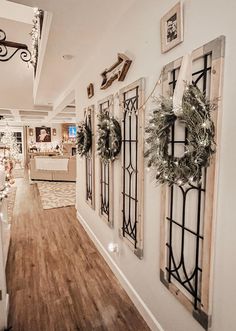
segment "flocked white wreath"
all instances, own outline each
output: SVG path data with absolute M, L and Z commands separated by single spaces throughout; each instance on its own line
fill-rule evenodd
M 147 164 L 148 168 L 153 170 L 157 183 L 168 183 L 169 185 L 176 184 L 181 186 L 187 183 L 200 182 L 202 175 L 202 169 L 209 166 L 210 160 L 215 151 L 215 140 L 214 142 L 215 129 L 214 124 L 211 118 L 211 111 L 216 108 L 216 103 L 211 103 L 199 89 L 199 88 L 193 85 L 186 85 L 182 102 L 182 107 L 176 111 L 173 108 L 173 102 L 172 98 L 160 98 L 158 101 L 158 108 L 154 110 L 150 118 L 146 131 L 147 136 L 146 141 L 148 148 L 145 153 L 145 157 L 148 159 Z M 177 157 L 169 154 L 170 136 L 170 131 L 176 120 L 185 125 L 187 132 L 187 137 L 185 145 L 185 150 L 183 156 Z

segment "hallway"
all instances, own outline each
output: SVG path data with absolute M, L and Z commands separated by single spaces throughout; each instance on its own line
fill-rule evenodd
M 120 285 L 76 218 L 75 207 L 70 207 L 47 210 L 42 209 L 36 184 L 29 184 L 27 179 L 17 179 L 17 190 L 12 229 L 12 234 L 7 269 L 8 289 L 10 296 L 9 326 L 12 326 L 12 331 L 65 331 L 69 330 L 96 331 L 142 331 L 150 330 Z

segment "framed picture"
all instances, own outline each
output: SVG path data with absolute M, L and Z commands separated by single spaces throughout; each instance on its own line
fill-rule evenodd
M 76 126 L 74 125 L 69 125 L 68 130 L 68 134 L 69 138 L 76 138 L 77 130 Z
M 42 126 L 44 127 L 37 127 L 35 128 L 36 132 L 36 142 L 51 142 L 51 129 L 50 127 L 46 127 Z
M 91 82 L 87 88 L 87 94 L 89 99 L 93 97 L 94 95 L 94 87 L 92 83 Z
M 160 26 L 161 34 L 161 49 L 162 53 L 164 53 L 168 51 L 183 41 L 183 9 L 182 2 L 179 2 L 161 18 L 161 28 Z

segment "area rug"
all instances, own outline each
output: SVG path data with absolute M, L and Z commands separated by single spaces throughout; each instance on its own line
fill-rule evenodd
M 17 187 L 13 186 L 10 189 L 9 194 L 8 192 L 7 205 L 8 221 L 8 223 L 12 223 L 13 212 L 15 201 Z
M 76 205 L 75 204 L 75 199 L 76 195 L 75 188 L 75 183 L 66 182 L 37 182 L 37 184 L 40 196 L 43 209 L 50 209 Z

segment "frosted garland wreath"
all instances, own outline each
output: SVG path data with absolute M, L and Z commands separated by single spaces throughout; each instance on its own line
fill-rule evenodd
M 120 152 L 121 148 L 121 140 L 122 142 L 121 133 L 121 128 L 119 123 L 114 117 L 110 117 L 109 113 L 105 111 L 101 111 L 98 116 L 98 137 L 97 148 L 98 154 L 103 162 L 106 163 L 112 161 L 114 161 Z
M 154 171 L 156 181 L 159 183 L 167 183 L 170 185 L 176 184 L 180 186 L 189 183 L 200 182 L 202 175 L 202 168 L 209 166 L 210 158 L 215 152 L 215 143 L 214 139 L 215 133 L 215 128 L 210 113 L 216 108 L 216 104 L 210 102 L 200 90 L 195 86 L 190 84 L 185 86 L 182 102 L 182 107 L 178 109 L 173 109 L 173 102 L 172 98 L 166 98 L 162 97 L 158 100 L 158 109 L 154 110 L 149 120 L 149 125 L 145 130 L 147 134 L 146 142 L 149 147 L 145 153 L 145 157 L 148 159 L 147 166 Z M 183 157 L 177 157 L 169 155 L 168 150 L 168 146 L 170 142 L 170 131 L 176 120 L 185 125 L 187 129 L 187 139 Z
M 35 67 L 36 67 L 38 60 L 39 45 L 40 33 L 40 18 L 43 14 L 43 11 L 37 8 L 34 8 L 33 20 L 32 21 L 33 25 L 32 29 L 30 33 L 32 40 L 32 45 L 31 58 L 30 62 L 34 68 Z
M 76 141 L 77 151 L 80 156 L 82 156 L 87 155 L 92 145 L 92 134 L 91 130 L 86 123 L 82 122 L 82 123 L 78 125 L 77 132 L 77 137 Z

